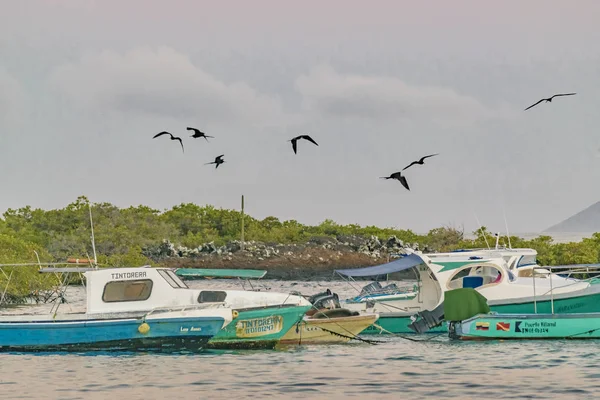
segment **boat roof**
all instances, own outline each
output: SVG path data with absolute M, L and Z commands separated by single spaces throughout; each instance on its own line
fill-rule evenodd
M 255 279 L 259 279 L 265 276 L 267 272 L 266 270 L 236 269 L 209 269 L 187 268 L 180 268 L 175 271 L 176 275 L 183 278 L 193 279 L 194 278 L 232 278 Z
M 334 270 L 338 273 L 350 277 L 359 277 L 380 275 L 403 271 L 419 265 L 425 263 L 425 260 L 418 255 L 413 253 L 387 263 L 375 266 L 360 268 Z

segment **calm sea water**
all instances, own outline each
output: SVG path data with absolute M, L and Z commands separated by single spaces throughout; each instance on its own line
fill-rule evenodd
M 215 351 L 189 355 L 169 355 L 124 353 L 58 354 L 0 354 L 0 399 L 133 399 L 304 398 L 340 399 L 350 397 L 383 399 L 392 398 L 536 398 L 600 398 L 600 341 L 574 341 L 465 343 L 450 341 L 444 336 L 413 336 L 418 342 L 387 336 L 368 337 L 383 342 L 376 345 L 361 343 L 321 346 L 302 346 L 270 351 Z M 330 287 L 342 297 L 354 294 L 354 290 L 343 282 L 292 282 L 262 281 L 263 286 L 278 291 L 296 290 L 306 294 L 313 294 Z M 60 306 L 62 311 L 75 311 L 85 309 L 82 288 L 71 288 L 67 294 L 71 303 Z M 214 281 L 193 282 L 194 287 L 238 288 L 230 281 Z M 48 305 L 22 307 L 11 312 L 48 312 Z

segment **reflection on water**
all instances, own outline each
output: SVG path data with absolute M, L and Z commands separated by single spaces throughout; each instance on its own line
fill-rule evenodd
M 477 343 L 452 342 L 442 335 L 423 342 L 414 342 L 395 337 L 379 336 L 380 344 L 351 343 L 344 345 L 290 347 L 278 350 L 236 351 L 207 351 L 201 354 L 173 355 L 129 353 L 115 354 L 102 353 L 82 354 L 0 354 L 0 399 L 96 399 L 117 398 L 138 399 L 173 398 L 279 398 L 288 397 L 341 399 L 349 397 L 388 398 L 424 397 L 443 398 L 593 398 L 600 389 L 598 341 L 497 342 Z M 357 293 L 342 282 L 287 282 L 265 281 L 266 286 L 274 290 L 288 291 L 295 290 L 308 294 L 319 292 L 329 287 L 344 297 Z M 71 288 L 68 294 L 69 304 L 61 304 L 61 311 L 80 311 L 84 309 L 82 288 Z M 194 287 L 238 287 L 229 281 L 193 282 Z M 27 311 L 44 312 L 49 306 L 26 307 Z M 432 336 L 414 337 L 426 339 Z

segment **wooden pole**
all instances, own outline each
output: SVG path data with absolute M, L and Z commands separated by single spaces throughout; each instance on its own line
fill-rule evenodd
M 244 195 L 242 195 L 241 198 L 241 249 L 243 252 L 244 248 Z

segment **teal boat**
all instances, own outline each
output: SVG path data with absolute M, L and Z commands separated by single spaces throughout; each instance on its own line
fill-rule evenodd
M 276 305 L 271 306 L 241 309 L 235 311 L 233 321 L 222 329 L 209 341 L 206 348 L 211 349 L 270 349 L 275 347 L 286 333 L 291 329 L 295 329 L 297 323 L 301 321 L 305 314 L 313 305 Z
M 432 328 L 439 327 L 443 319 L 448 325 L 448 334 L 451 339 L 468 340 L 508 340 L 577 339 L 600 339 L 600 313 L 567 313 L 563 314 L 543 313 L 498 313 L 490 310 L 486 298 L 473 289 L 455 289 L 446 293 L 446 298 L 443 304 L 431 311 L 425 311 L 417 314 L 414 322 L 409 326 L 416 332 L 423 333 Z
M 257 290 L 224 290 L 213 289 L 209 290 L 198 290 L 195 297 L 198 303 L 204 303 L 223 302 L 234 309 L 233 321 L 214 336 L 205 348 L 214 349 L 257 349 L 274 348 L 289 330 L 295 328 L 312 305 L 307 299 L 302 296 L 287 293 L 269 292 Z M 175 274 L 186 279 L 211 278 L 237 278 L 250 283 L 252 279 L 262 278 L 267 272 L 260 270 L 226 269 L 178 269 Z
M 449 334 L 451 338 L 463 340 L 517 340 L 530 339 L 600 339 L 600 313 L 581 313 L 579 314 L 479 314 L 466 320 L 449 324 Z
M 573 278 L 570 270 L 564 269 L 559 273 L 552 272 L 549 266 L 539 272 L 532 249 L 505 250 L 484 250 L 428 255 L 417 252 L 412 252 L 388 263 L 371 267 L 335 271 L 351 280 L 368 278 L 375 281 L 365 285 L 357 296 L 342 301 L 342 307 L 353 310 L 378 313 L 380 317 L 376 324 L 366 329 L 362 334 L 411 333 L 410 325 L 414 315 L 422 311 L 434 309 L 443 303 L 446 293 L 454 289 L 471 288 L 485 296 L 492 311 L 500 313 L 522 314 L 537 313 L 571 314 L 600 312 L 600 280 L 595 278 L 583 280 Z M 394 282 L 383 286 L 377 279 L 405 280 L 412 270 L 414 279 L 408 286 L 400 287 Z M 443 324 L 430 332 L 443 332 L 448 328 Z M 399 272 L 403 272 L 404 276 L 398 277 Z

